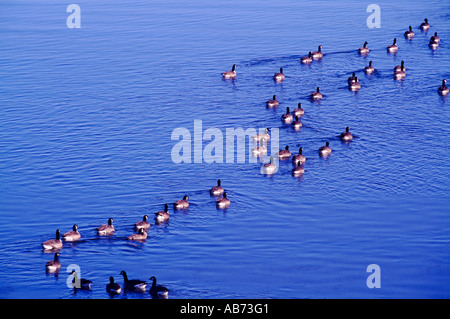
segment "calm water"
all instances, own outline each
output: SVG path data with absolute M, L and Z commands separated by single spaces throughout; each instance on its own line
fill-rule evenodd
M 121 269 L 127 270 L 130 278 L 148 279 L 152 275 L 171 290 L 170 298 L 450 298 L 450 176 L 449 172 L 450 104 L 435 93 L 443 78 L 450 79 L 450 3 L 446 1 L 377 1 L 381 8 L 381 29 L 368 29 L 366 4 L 355 0 L 335 1 L 158 1 L 130 0 L 121 4 L 108 1 L 77 1 L 81 8 L 81 29 L 66 28 L 67 4 L 58 0 L 26 1 L 5 0 L 0 3 L 0 298 L 109 298 L 104 288 L 110 275 L 122 284 Z M 290 176 L 291 162 L 281 163 L 279 172 L 270 178 L 259 174 L 260 163 L 224 164 L 174 164 L 171 159 L 173 129 L 184 126 L 193 133 L 194 120 L 203 120 L 203 128 L 280 128 L 280 148 L 289 145 L 294 152 L 301 145 L 308 159 L 302 179 Z M 188 194 L 192 204 L 187 212 L 172 212 L 167 226 L 152 226 L 146 243 L 130 243 L 124 239 L 133 232 L 133 223 Z M 45 264 L 54 254 L 43 252 L 40 243 L 54 236 L 55 230 L 68 231 L 76 222 L 83 239 L 60 250 L 62 268 L 58 276 L 45 274 Z M 66 286 L 67 265 L 79 264 L 82 277 L 93 280 L 93 291 L 75 293 Z M 281 124 L 280 117 L 286 106 L 294 108 L 300 100 L 306 112 L 300 133 Z M 217 210 L 208 190 L 220 178 L 233 204 L 225 211 Z M 381 289 L 368 289 L 366 284 L 368 264 L 378 264 L 381 269 Z M 321 44 L 326 57 L 308 67 L 301 66 L 298 59 Z M 115 219 L 116 233 L 112 238 L 99 238 L 94 230 L 111 216 Z M 363 87 L 357 94 L 347 91 L 346 78 L 355 70 Z M 404 59 L 408 74 L 404 82 L 393 81 L 392 68 Z M 342 144 L 336 136 L 348 126 L 358 138 L 348 145 Z M 236 82 L 222 81 L 220 74 L 234 63 L 238 64 Z M 334 152 L 327 160 L 319 158 L 316 151 L 328 139 Z M 310 103 L 306 97 L 319 85 L 325 97 L 320 103 Z M 434 53 L 426 44 L 435 30 L 443 41 Z M 281 103 L 277 110 L 267 110 L 263 103 L 276 93 Z M 287 77 L 283 84 L 275 84 L 271 76 L 282 66 Z M 400 51 L 394 56 L 387 54 L 385 48 L 397 36 Z M 433 28 L 426 35 L 416 28 L 427 16 Z M 361 72 L 371 59 L 378 72 L 369 78 Z M 371 53 L 365 59 L 355 52 L 367 40 Z M 410 43 L 402 37 L 408 26 L 413 25 L 416 37 Z M 149 294 L 128 293 L 115 298 L 150 298 Z

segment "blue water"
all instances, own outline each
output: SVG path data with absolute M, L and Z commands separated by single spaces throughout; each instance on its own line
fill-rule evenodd
M 377 1 L 381 9 L 381 29 L 368 29 L 366 3 L 354 0 L 338 1 L 259 0 L 255 1 L 157 1 L 131 0 L 123 3 L 78 0 L 81 11 L 81 29 L 68 29 L 66 24 L 68 4 L 61 0 L 23 1 L 1 1 L 0 7 L 0 298 L 111 298 L 104 289 L 111 275 L 121 284 L 120 270 L 127 270 L 129 277 L 146 280 L 153 275 L 170 290 L 170 298 L 450 298 L 450 176 L 449 172 L 450 104 L 436 92 L 443 78 L 450 79 L 450 3 L 446 1 Z M 183 126 L 194 134 L 194 120 L 202 120 L 203 128 L 279 128 L 280 146 L 289 145 L 295 153 L 301 145 L 306 156 L 305 173 L 300 179 L 290 176 L 291 162 L 282 163 L 272 178 L 259 174 L 260 163 L 172 163 L 172 130 Z M 132 225 L 146 214 L 150 215 L 188 193 L 192 205 L 187 212 L 172 212 L 168 226 L 152 226 L 145 243 L 130 243 L 124 239 L 134 231 Z M 83 239 L 77 244 L 66 244 L 60 252 L 61 270 L 58 275 L 45 273 L 45 264 L 54 254 L 42 251 L 41 242 L 54 236 L 55 230 L 68 231 L 76 222 Z M 66 286 L 68 265 L 78 264 L 83 278 L 93 280 L 93 291 L 76 293 Z M 279 121 L 287 106 L 293 108 L 301 101 L 305 110 L 302 129 L 297 133 Z M 208 190 L 220 177 L 232 203 L 226 211 L 217 210 Z M 376 263 L 381 269 L 381 288 L 368 289 L 366 267 Z M 322 45 L 325 57 L 309 67 L 299 64 L 299 58 Z M 105 222 L 113 216 L 117 231 L 111 239 L 98 237 L 94 229 Z M 352 71 L 358 74 L 362 87 L 358 93 L 347 91 L 346 80 Z M 391 69 L 403 59 L 408 72 L 404 81 L 394 81 Z M 341 143 L 337 137 L 348 125 L 357 137 L 349 145 Z M 236 63 L 238 76 L 235 81 L 222 81 L 220 74 Z M 316 150 L 328 140 L 334 152 L 328 159 L 319 158 Z M 319 103 L 311 103 L 306 97 L 320 85 L 325 98 Z M 275 110 L 266 110 L 264 102 L 276 93 L 281 105 Z M 428 48 L 428 39 L 436 31 L 442 39 L 438 50 Z M 272 76 L 282 66 L 287 79 L 281 84 L 273 83 Z M 387 54 L 385 48 L 397 36 L 399 48 L 397 55 Z M 362 71 L 371 59 L 378 73 L 367 78 Z M 355 51 L 367 40 L 372 51 L 364 58 Z M 126 293 L 114 298 L 151 298 L 150 294 Z M 427 34 L 417 28 L 426 16 L 432 27 Z M 416 35 L 409 43 L 402 34 L 412 24 Z

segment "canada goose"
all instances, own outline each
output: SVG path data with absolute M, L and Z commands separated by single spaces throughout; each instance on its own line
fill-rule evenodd
M 294 176 L 298 176 L 304 174 L 305 170 L 301 163 L 299 161 L 294 168 L 292 170 L 292 175 Z
M 46 263 L 46 267 L 47 271 L 51 272 L 55 272 L 57 271 L 61 268 L 61 264 L 59 261 L 59 253 L 56 252 L 54 255 L 54 259 L 49 261 Z
M 72 231 L 67 231 L 69 232 L 64 233 L 62 237 L 63 237 L 65 241 L 78 241 L 81 237 L 81 236 L 77 229 L 78 229 L 78 227 L 75 223 L 75 225 L 73 225 Z
M 403 72 L 406 72 L 406 68 L 404 66 L 404 61 L 402 60 L 400 65 L 397 65 L 394 69 L 394 73 L 401 72 L 403 69 Z
M 77 274 L 75 270 L 74 269 L 71 273 L 73 276 L 72 284 L 74 289 L 89 290 L 91 290 L 91 287 L 92 281 L 85 279 L 81 278 L 79 279 Z
M 233 64 L 232 69 L 231 71 L 226 71 L 222 73 L 224 79 L 234 79 L 236 77 L 236 73 L 235 68 L 236 70 L 236 64 Z
M 286 109 L 286 113 L 281 116 L 281 119 L 284 123 L 289 124 L 291 123 L 293 119 L 293 115 L 291 113 L 290 115 L 290 110 L 288 106 Z
M 156 213 L 155 214 L 155 221 L 156 223 L 160 223 L 168 221 L 170 216 L 168 210 L 168 204 L 165 204 L 164 209 L 164 211 L 160 211 Z
M 438 92 L 441 96 L 445 96 L 449 94 L 449 88 L 445 85 L 447 81 L 448 80 L 444 79 L 442 81 L 442 85 L 438 88 Z
M 277 96 L 275 95 L 272 96 L 274 97 L 266 102 L 266 107 L 271 108 L 276 107 L 280 104 L 279 103 L 277 100 Z
M 432 36 L 429 43 L 429 47 L 434 50 L 438 48 L 439 44 L 439 43 L 440 42 L 436 41 L 435 36 Z
M 404 32 L 404 34 L 405 38 L 410 39 L 412 39 L 414 36 L 415 35 L 413 31 L 412 32 L 412 28 L 413 27 L 409 26 L 409 30 Z
M 349 131 L 349 127 L 346 127 L 346 131 L 340 134 L 340 139 L 344 142 L 348 142 L 352 141 L 353 137 L 353 136 Z
M 355 80 L 351 83 L 349 83 L 349 89 L 352 91 L 356 91 L 360 89 L 361 87 L 360 83 L 359 82 L 358 77 L 355 77 Z
M 122 275 L 124 279 L 124 288 L 127 290 L 135 291 L 140 292 L 144 292 L 146 288 L 147 284 L 145 281 L 135 279 L 129 280 L 127 274 L 123 269 L 120 273 L 120 275 Z
M 270 128 L 266 128 L 264 132 L 264 133 L 257 134 L 253 136 L 252 137 L 254 141 L 261 141 L 263 138 L 265 141 L 269 141 L 270 139 L 270 135 L 267 133 L 270 132 Z
M 312 52 L 312 58 L 316 60 L 318 60 L 322 58 L 323 57 L 323 53 L 321 52 L 322 46 L 323 45 L 319 45 L 318 47 L 318 51 L 316 51 Z
M 303 116 L 305 112 L 301 106 L 303 105 L 300 103 L 299 102 L 297 108 L 293 110 L 293 115 L 299 117 Z
M 394 38 L 393 43 L 393 44 L 387 46 L 387 51 L 391 53 L 393 53 L 397 52 L 398 48 L 398 46 L 396 44 L 396 38 Z
M 278 158 L 281 159 L 287 159 L 291 157 L 291 152 L 289 150 L 289 146 L 286 146 L 285 149 L 281 149 L 278 153 Z
M 148 230 L 151 226 L 149 222 L 148 221 L 149 216 L 146 214 L 145 213 L 142 220 L 135 223 L 134 226 L 137 230 L 141 229 Z
M 291 124 L 292 126 L 295 130 L 299 130 L 303 125 L 299 119 L 299 117 L 297 116 L 295 116 L 295 122 L 294 120 Z
M 108 220 L 108 224 L 106 225 L 102 225 L 97 228 L 97 231 L 98 235 L 110 235 L 114 233 L 115 229 L 113 225 L 112 226 L 113 221 L 113 218 L 109 218 Z
M 405 78 L 406 74 L 404 70 L 404 67 L 402 67 L 400 71 L 398 71 L 394 72 L 394 79 L 397 80 L 401 80 Z
M 332 151 L 330 147 L 329 146 L 329 142 L 327 141 L 325 146 L 320 147 L 319 150 L 319 155 L 322 157 L 326 157 L 330 155 Z
M 301 163 L 299 164 L 301 164 L 305 163 L 306 159 L 306 157 L 301 153 L 303 153 L 303 149 L 301 146 L 299 149 L 299 153 L 294 155 L 292 158 L 292 162 L 295 164 Z
M 369 53 L 370 50 L 367 47 L 368 42 L 366 42 L 368 41 L 364 42 L 363 47 L 359 48 L 358 50 L 359 54 L 360 54 L 364 55 Z
M 230 201 L 227 196 L 227 194 L 225 191 L 223 194 L 223 197 L 219 198 L 216 200 L 216 204 L 218 208 L 226 208 L 230 205 Z
M 434 37 L 434 41 L 438 43 L 440 42 L 440 38 L 438 36 L 436 31 L 433 36 Z
M 262 172 L 265 174 L 269 175 L 273 174 L 277 171 L 277 167 L 276 166 L 273 162 L 273 158 L 271 155 L 269 163 L 264 164 L 262 168 Z
M 161 285 L 157 285 L 156 282 L 156 278 L 153 276 L 148 279 L 153 281 L 152 285 L 149 291 L 150 294 L 154 297 L 162 297 L 167 298 L 169 291 L 167 288 Z
M 372 65 L 372 61 L 369 61 L 369 65 L 364 68 L 364 72 L 367 74 L 370 74 L 374 72 L 375 70 L 373 66 Z
M 280 72 L 276 73 L 275 73 L 273 77 L 276 82 L 281 82 L 285 79 L 285 75 L 283 73 L 283 68 L 280 68 Z
M 178 200 L 172 205 L 174 205 L 174 209 L 179 210 L 183 209 L 187 209 L 189 206 L 190 205 L 188 201 L 189 198 L 188 195 L 185 195 L 182 200 Z
M 252 154 L 255 156 L 259 156 L 263 155 L 267 153 L 267 148 L 263 145 L 265 143 L 265 139 L 263 137 L 260 144 L 262 144 L 257 146 L 252 149 Z
M 60 240 L 60 232 L 58 228 L 56 231 L 56 237 L 57 238 L 48 240 L 42 243 L 42 245 L 45 250 L 60 249 L 64 246 L 63 245 L 61 238 Z
M 312 93 L 311 93 L 310 97 L 312 98 L 310 99 L 317 100 L 322 99 L 322 94 L 320 92 L 320 87 L 317 87 L 316 91 Z
M 222 195 L 224 193 L 224 189 L 221 186 L 221 181 L 219 178 L 217 181 L 217 186 L 213 186 L 210 190 L 210 194 L 216 196 Z
M 354 82 L 356 81 L 356 75 L 354 71 L 350 77 L 348 77 L 347 81 L 349 85 Z
M 301 63 L 306 64 L 312 63 L 312 53 L 310 52 L 309 51 L 308 56 L 305 56 L 301 58 Z
M 144 228 L 139 228 L 139 230 L 137 234 L 133 234 L 127 237 L 127 240 L 138 241 L 142 241 L 146 239 L 147 239 L 148 235 Z
M 430 23 L 429 25 L 428 21 L 426 17 L 424 20 L 425 21 L 421 23 L 420 28 L 423 31 L 427 31 L 430 27 Z
M 106 289 L 108 293 L 113 294 L 120 294 L 121 292 L 121 288 L 120 284 L 114 282 L 114 277 L 110 276 L 109 280 L 111 281 L 106 285 Z

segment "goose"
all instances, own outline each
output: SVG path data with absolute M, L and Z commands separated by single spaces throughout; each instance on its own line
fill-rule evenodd
M 174 209 L 179 210 L 183 209 L 187 209 L 189 206 L 190 205 L 188 201 L 189 198 L 188 195 L 185 195 L 182 200 L 178 200 L 172 205 L 174 205 Z
M 51 272 L 55 272 L 57 271 L 61 268 L 61 264 L 59 261 L 59 253 L 56 252 L 54 255 L 54 259 L 49 261 L 46 263 L 46 267 L 47 271 Z
M 114 277 L 110 276 L 109 280 L 111 281 L 106 285 L 106 289 L 108 293 L 113 294 L 120 294 L 121 292 L 121 288 L 120 284 L 114 282 Z
M 349 85 L 354 82 L 355 82 L 357 78 L 355 73 L 354 71 L 350 77 L 348 77 L 347 81 Z
M 449 89 L 450 88 L 446 87 L 446 84 L 447 80 L 445 79 L 442 80 L 442 85 L 438 88 L 438 92 L 440 95 L 445 97 L 445 96 L 449 94 Z
M 120 273 L 120 275 L 122 275 L 124 279 L 124 288 L 127 290 L 140 292 L 144 292 L 146 288 L 147 284 L 146 281 L 139 280 L 135 279 L 129 280 L 127 274 L 123 269 Z
M 138 241 L 142 241 L 146 239 L 147 239 L 148 235 L 144 228 L 139 228 L 139 230 L 137 234 L 133 234 L 127 237 L 127 240 Z
M 308 56 L 305 56 L 301 58 L 301 63 L 306 64 L 312 63 L 312 53 L 310 52 L 309 51 Z
M 252 154 L 255 156 L 259 156 L 263 155 L 267 153 L 267 149 L 263 144 L 265 143 L 265 139 L 263 138 L 261 141 L 261 143 L 262 145 L 257 146 L 252 149 Z
M 368 41 L 364 42 L 363 47 L 359 48 L 358 50 L 359 54 L 365 55 L 369 53 L 370 50 L 367 47 L 368 42 L 366 42 Z
M 254 141 L 261 141 L 263 138 L 265 141 L 269 141 L 270 139 L 270 135 L 267 133 L 270 132 L 270 128 L 266 128 L 264 132 L 264 133 L 257 134 L 253 136 L 252 137 Z
M 168 221 L 170 216 L 168 210 L 168 204 L 165 204 L 164 209 L 164 211 L 160 211 L 156 213 L 155 214 L 155 222 L 158 223 L 166 222 Z
M 137 230 L 141 229 L 148 230 L 151 226 L 149 222 L 148 221 L 149 216 L 146 214 L 145 213 L 142 220 L 135 223 L 134 226 Z
M 394 37 L 393 44 L 387 46 L 387 51 L 391 53 L 394 53 L 398 51 L 398 46 L 396 44 L 397 39 L 395 38 Z
M 161 285 L 157 285 L 157 281 L 155 277 L 153 276 L 148 279 L 153 281 L 150 289 L 149 292 L 153 297 L 162 297 L 167 298 L 168 296 L 169 290 L 165 287 Z
M 412 28 L 413 27 L 409 26 L 409 30 L 404 32 L 404 34 L 405 38 L 410 39 L 412 39 L 414 36 L 415 35 L 413 31 L 412 32 Z
M 78 241 L 81 237 L 80 233 L 78 231 L 78 227 L 75 223 L 75 225 L 73 225 L 72 231 L 67 231 L 69 232 L 64 233 L 62 237 L 63 237 L 65 241 Z
M 403 72 L 406 72 L 406 68 L 404 66 L 404 61 L 402 60 L 400 65 L 397 65 L 394 69 L 394 73 L 401 72 L 403 68 Z
M 425 17 L 424 22 L 421 23 L 420 28 L 422 31 L 426 31 L 430 28 L 430 24 L 428 23 L 428 19 L 426 18 Z
M 276 173 L 277 169 L 276 165 L 273 162 L 273 158 L 271 155 L 269 163 L 264 164 L 262 168 L 262 169 L 263 174 L 271 175 L 275 173 Z
M 404 67 L 402 67 L 400 71 L 398 71 L 394 72 L 394 79 L 399 80 L 401 80 L 405 78 L 406 74 L 404 70 Z
M 278 158 L 281 159 L 287 159 L 291 157 L 291 152 L 289 150 L 289 146 L 286 146 L 285 149 L 281 149 L 278 153 Z
M 48 240 L 42 243 L 44 250 L 61 249 L 63 246 L 62 240 L 60 238 L 60 232 L 58 228 L 56 231 L 56 237 L 57 238 Z
M 277 107 L 279 104 L 279 102 L 277 100 L 277 96 L 275 95 L 272 96 L 274 97 L 266 102 L 266 107 L 269 108 Z
M 295 122 L 294 120 L 291 124 L 292 126 L 295 130 L 299 130 L 303 125 L 299 119 L 299 117 L 297 116 L 295 116 Z
M 113 225 L 112 226 L 113 220 L 113 218 L 109 218 L 108 220 L 108 224 L 106 225 L 102 225 L 97 228 L 97 231 L 98 235 L 111 235 L 114 233 L 115 229 Z
M 349 89 L 352 91 L 356 91 L 360 89 L 361 87 L 360 83 L 359 82 L 358 77 L 355 77 L 355 81 L 351 83 L 349 83 Z
M 281 82 L 285 79 L 285 75 L 283 73 L 283 68 L 280 68 L 280 72 L 276 73 L 275 73 L 273 77 L 276 82 Z
M 217 185 L 212 187 L 210 190 L 210 194 L 215 196 L 219 196 L 223 194 L 224 193 L 224 189 L 221 186 L 221 181 L 219 178 L 217 181 Z
M 299 102 L 297 108 L 293 110 L 293 115 L 299 117 L 303 116 L 305 112 L 302 107 L 302 104 L 300 103 Z
M 317 87 L 316 91 L 312 93 L 311 93 L 310 97 L 312 98 L 310 99 L 317 100 L 322 99 L 322 94 L 320 92 L 320 87 Z
M 232 69 L 231 71 L 226 71 L 222 73 L 224 79 L 232 79 L 236 78 L 236 73 L 235 68 L 236 70 L 236 64 L 233 64 Z
M 349 127 L 346 127 L 346 131 L 340 134 L 340 139 L 344 142 L 348 142 L 352 141 L 353 137 L 353 136 L 349 131 Z
M 230 201 L 227 196 L 227 194 L 225 191 L 223 194 L 223 197 L 219 198 L 216 200 L 216 204 L 218 208 L 226 208 L 230 205 Z
M 304 174 L 305 170 L 301 163 L 299 161 L 294 168 L 292 170 L 292 175 L 294 176 L 298 176 Z
M 312 58 L 316 60 L 318 60 L 322 58 L 323 57 L 323 53 L 321 52 L 322 46 L 323 45 L 319 45 L 318 47 L 318 51 L 316 51 L 312 52 Z
M 433 36 L 434 37 L 434 41 L 438 43 L 440 42 L 440 38 L 438 36 L 436 31 Z
M 299 153 L 294 155 L 292 158 L 292 162 L 295 164 L 301 163 L 299 164 L 301 164 L 305 163 L 306 159 L 306 158 L 303 154 L 303 149 L 301 146 L 299 149 Z
M 293 119 L 293 115 L 291 113 L 290 115 L 290 110 L 288 106 L 286 109 L 286 113 L 281 116 L 281 119 L 284 123 L 289 124 L 291 123 Z
M 91 290 L 91 287 L 92 281 L 85 279 L 81 278 L 79 279 L 77 274 L 75 270 L 74 269 L 71 273 L 73 276 L 72 284 L 74 289 L 89 290 Z
M 332 151 L 330 147 L 329 146 L 329 142 L 327 141 L 325 146 L 320 147 L 319 150 L 319 155 L 322 157 L 326 157 L 330 155 Z
M 364 72 L 367 74 L 370 74 L 374 72 L 375 70 L 373 66 L 372 65 L 372 61 L 369 61 L 369 65 L 364 68 Z
M 438 48 L 439 44 L 439 43 L 440 42 L 436 41 L 435 36 L 432 36 L 429 43 L 429 47 L 434 50 Z

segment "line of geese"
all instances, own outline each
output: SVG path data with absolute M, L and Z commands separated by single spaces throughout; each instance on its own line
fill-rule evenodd
M 281 120 L 286 124 L 290 124 L 295 130 L 299 130 L 302 126 L 300 118 L 305 114 L 300 102 L 291 114 L 289 106 L 286 109 L 286 113 L 281 116 Z M 253 136 L 253 140 L 261 144 L 252 149 L 253 156 L 262 156 L 267 153 L 267 149 L 265 145 L 270 139 L 269 128 L 267 128 L 264 133 Z M 304 148 L 300 147 L 299 153 L 293 156 L 292 161 L 295 167 L 291 170 L 294 176 L 300 176 L 305 172 L 303 165 L 307 159 L 302 153 Z M 322 45 L 319 45 L 317 51 L 309 52 L 307 56 L 302 57 L 299 61 L 303 64 L 309 64 L 316 60 L 320 60 L 323 58 Z M 347 81 L 349 90 L 354 91 L 358 91 L 361 87 L 359 80 L 354 71 Z M 402 60 L 400 65 L 395 66 L 393 75 L 395 80 L 403 80 L 406 76 L 406 69 Z M 264 164 L 261 171 L 265 174 L 271 175 L 277 171 L 277 167 L 273 162 L 273 157 L 271 156 L 269 162 Z M 223 79 L 228 79 L 233 80 L 237 77 L 236 68 L 236 64 L 233 64 L 231 71 L 226 71 L 222 73 Z M 318 152 L 321 157 L 326 157 L 330 155 L 332 151 L 327 140 L 325 145 L 319 148 Z M 344 142 L 351 142 L 354 137 L 347 126 L 346 130 L 338 136 Z M 284 160 L 289 159 L 292 155 L 289 149 L 289 145 L 277 153 L 278 158 Z M 434 50 L 438 48 L 440 41 L 436 31 L 429 41 L 429 47 Z M 442 85 L 437 89 L 438 94 L 444 97 L 449 94 L 449 89 L 446 85 L 446 79 L 442 79 Z M 279 106 L 279 102 L 274 94 L 272 98 L 266 101 L 266 108 L 275 108 Z M 386 47 L 387 52 L 394 54 L 398 51 L 397 39 L 395 37 L 392 43 Z M 310 100 L 315 101 L 322 99 L 323 95 L 320 91 L 320 86 L 316 90 L 309 95 Z M 370 52 L 367 41 L 357 50 L 360 55 L 365 56 Z M 273 78 L 275 82 L 281 82 L 285 80 L 285 76 L 281 67 L 280 71 L 274 74 Z M 404 32 L 404 37 L 410 41 L 415 35 L 410 25 L 408 30 Z M 422 22 L 419 27 L 424 33 L 430 29 L 430 25 L 425 17 L 423 24 Z M 369 75 L 376 71 L 371 62 L 364 68 L 364 72 Z

